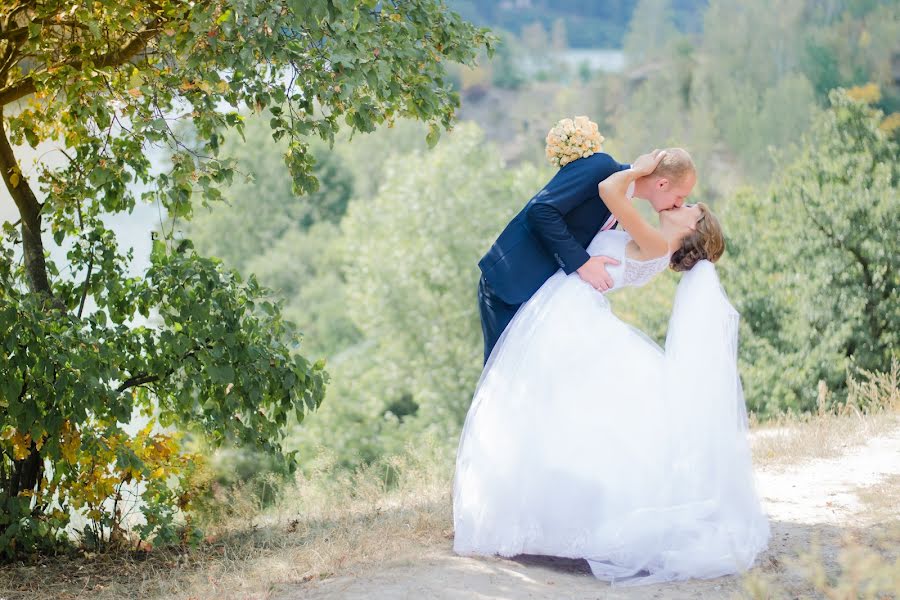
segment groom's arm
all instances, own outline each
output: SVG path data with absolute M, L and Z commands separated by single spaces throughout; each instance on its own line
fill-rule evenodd
M 535 197 L 526 210 L 526 216 L 532 230 L 547 250 L 567 274 L 574 272 L 587 262 L 590 257 L 583 246 L 578 243 L 569 231 L 563 217 L 586 201 L 601 201 L 597 196 L 597 184 L 612 174 L 630 166 L 617 163 L 610 155 L 601 153 L 587 158 L 577 159 L 562 169 Z

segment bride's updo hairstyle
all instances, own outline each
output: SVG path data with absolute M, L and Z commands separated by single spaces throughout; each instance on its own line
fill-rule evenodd
M 682 239 L 682 246 L 674 251 L 670 260 L 670 268 L 678 272 L 690 270 L 700 260 L 708 260 L 714 263 L 721 257 L 725 249 L 724 233 L 718 220 L 704 203 L 698 202 L 702 217 L 696 222 L 696 228 Z

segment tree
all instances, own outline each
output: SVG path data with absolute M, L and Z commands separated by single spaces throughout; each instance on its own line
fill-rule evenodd
M 661 59 L 665 51 L 678 32 L 674 25 L 671 0 L 639 0 L 636 5 L 630 21 L 628 30 L 624 40 L 624 50 L 629 66 L 638 67 L 654 60 Z
M 804 42 L 801 64 L 807 76 L 814 85 L 818 97 L 825 101 L 830 90 L 836 87 L 848 87 L 875 82 L 886 92 L 877 105 L 886 112 L 900 111 L 900 92 L 895 85 L 891 85 L 893 80 L 892 63 L 896 50 L 895 40 L 900 36 L 900 23 L 896 4 L 879 2 L 835 2 L 831 6 L 814 5 L 810 11 L 814 17 L 812 24 L 801 37 Z
M 262 3 L 255 0 L 101 0 L 87 4 L 60 0 L 12 1 L 0 6 L 0 173 L 21 217 L 16 226 L 5 225 L 0 266 L 0 326 L 5 347 L 0 372 L 0 551 L 9 554 L 37 546 L 63 530 L 68 506 L 80 506 L 77 495 L 101 477 L 110 494 L 127 482 L 152 483 L 151 461 L 142 459 L 128 443 L 112 444 L 135 409 L 158 412 L 160 423 L 201 430 L 216 443 L 229 438 L 277 453 L 283 424 L 320 405 L 325 381 L 323 366 L 293 352 L 298 335 L 259 285 L 194 252 L 190 241 L 166 239 L 155 243 L 149 270 L 140 277 L 126 277 L 129 255 L 122 252 L 102 216 L 130 211 L 139 200 L 158 202 L 171 219 L 189 219 L 196 204 L 216 201 L 234 176 L 233 163 L 217 155 L 226 130 L 242 131 L 241 110 L 270 110 L 272 137 L 288 140 L 285 159 L 298 191 L 317 189 L 306 137 L 315 134 L 330 142 L 342 123 L 363 133 L 403 115 L 429 122 L 428 143 L 436 144 L 441 127 L 449 128 L 459 100 L 443 79 L 445 60 L 470 64 L 481 47 L 492 48 L 494 37 L 462 20 L 434 0 L 401 3 L 284 0 Z M 39 164 L 32 177 L 23 168 L 14 145 L 52 143 L 66 159 L 61 167 Z M 145 511 L 144 536 L 170 531 L 172 510 Z M 45 257 L 45 228 L 69 249 L 63 269 Z M 119 479 L 110 482 L 104 473 L 82 468 L 78 451 L 104 458 Z M 168 147 L 171 161 L 161 172 L 150 163 L 148 149 Z M 152 489 L 171 506 L 188 506 L 187 495 L 163 494 L 165 480 Z M 94 507 L 99 532 L 112 527 L 116 517 Z M 177 121 L 191 119 L 194 139 L 181 137 Z M 134 183 L 148 189 L 138 196 Z
M 232 160 L 237 171 L 242 174 L 232 185 L 222 191 L 222 202 L 199 209 L 183 227 L 185 233 L 202 253 L 222 258 L 227 265 L 247 275 L 246 265 L 262 258 L 271 262 L 270 250 L 289 230 L 303 232 L 319 222 L 339 223 L 354 191 L 353 173 L 348 166 L 327 143 L 316 139 L 310 140 L 309 153 L 314 161 L 312 173 L 319 183 L 317 190 L 299 194 L 294 188 L 288 166 L 276 158 L 284 155 L 288 147 L 287 139 L 273 141 L 269 124 L 271 114 L 248 115 L 241 136 L 234 131 L 222 141 L 220 155 Z M 305 264 L 303 268 L 315 268 L 314 264 Z M 272 286 L 263 278 L 264 285 Z
M 699 59 L 693 78 L 693 100 L 697 102 L 698 116 L 713 123 L 718 140 L 724 141 L 730 154 L 737 158 L 737 166 L 750 180 L 767 179 L 776 163 L 769 154 L 769 146 L 782 150 L 782 160 L 790 160 L 793 156 L 789 151 L 806 130 L 815 99 L 810 85 L 799 69 L 799 44 L 795 32 L 803 27 L 804 0 L 750 2 L 746 0 L 714 0 L 705 13 L 703 38 L 698 50 Z
M 367 372 L 356 383 L 383 406 L 409 393 L 420 408 L 416 417 L 419 425 L 439 432 L 448 439 L 457 433 L 471 400 L 471 393 L 481 368 L 481 334 L 475 296 L 478 273 L 477 261 L 506 222 L 545 181 L 546 176 L 527 164 L 514 170 L 505 167 L 496 150 L 485 143 L 483 134 L 474 124 L 458 128 L 443 146 L 425 154 L 393 158 L 386 166 L 386 178 L 375 200 L 353 203 L 342 226 L 353 258 L 345 264 L 349 276 L 356 275 L 347 286 L 348 311 L 370 346 L 366 353 Z
M 564 52 L 568 47 L 568 42 L 565 18 L 558 18 L 553 21 L 550 34 L 551 46 L 555 52 Z
M 523 44 L 532 54 L 541 55 L 547 51 L 550 43 L 547 31 L 543 24 L 539 21 L 535 21 L 522 27 L 521 38 Z
M 436 435 L 450 449 L 455 442 L 481 367 L 481 335 L 475 299 L 479 258 L 505 224 L 549 176 L 549 168 L 541 172 L 528 165 L 509 169 L 475 124 L 463 124 L 435 149 L 406 148 L 391 129 L 366 137 L 365 144 L 379 145 L 380 150 L 351 146 L 347 150 L 386 158 L 376 181 L 361 188 L 372 192 L 355 195 L 333 247 L 341 249 L 341 266 L 346 282 L 336 293 L 360 334 L 359 342 L 329 357 L 329 370 L 334 379 L 322 410 L 302 428 L 296 428 L 290 440 L 303 455 L 315 455 L 323 437 L 344 468 L 353 469 L 404 449 L 405 445 L 427 433 Z M 357 174 L 356 182 L 367 178 Z M 346 148 L 336 145 L 342 155 Z
M 724 216 L 730 242 L 723 280 L 742 315 L 743 324 L 741 357 L 749 407 L 765 415 L 787 410 L 809 411 L 817 406 L 817 381 L 824 381 L 838 403 L 846 394 L 848 370 L 887 371 L 898 356 L 900 257 L 900 228 L 895 217 L 900 206 L 900 168 L 897 163 L 898 142 L 879 129 L 882 113 L 850 98 L 841 90 L 830 93 L 831 108 L 817 117 L 796 161 L 778 178 L 767 194 L 744 192 L 730 202 Z
M 357 341 L 359 333 L 346 314 L 344 292 L 343 247 L 351 241 L 344 239 L 338 226 L 350 201 L 371 202 L 384 178 L 384 162 L 390 157 L 428 148 L 423 139 L 427 131 L 418 121 L 400 120 L 392 128 L 382 127 L 371 134 L 350 140 L 346 131 L 339 132 L 331 149 L 324 142 L 313 140 L 311 151 L 316 161 L 313 172 L 321 184 L 318 191 L 298 196 L 291 191 L 291 177 L 286 165 L 272 159 L 285 145 L 284 140 L 276 142 L 269 135 L 268 117 L 257 115 L 246 120 L 245 134 L 248 144 L 234 134 L 225 139 L 222 153 L 236 160 L 237 168 L 252 179 L 223 190 L 224 206 L 216 205 L 207 210 L 198 210 L 185 230 L 202 253 L 219 257 L 246 276 L 252 274 L 284 300 L 284 314 L 304 331 L 303 345 L 307 353 L 330 357 Z

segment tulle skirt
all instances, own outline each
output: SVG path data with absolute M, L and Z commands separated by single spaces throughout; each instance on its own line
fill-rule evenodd
M 769 527 L 755 494 L 745 433 L 735 426 L 733 414 L 699 414 L 691 408 L 691 394 L 676 389 L 664 351 L 645 335 L 621 321 L 611 312 L 607 299 L 579 278 L 559 271 L 522 307 L 499 340 L 482 374 L 460 438 L 453 492 L 455 551 L 460 554 L 502 555 L 535 554 L 587 559 L 595 577 L 632 584 L 729 574 L 748 568 L 768 540 Z

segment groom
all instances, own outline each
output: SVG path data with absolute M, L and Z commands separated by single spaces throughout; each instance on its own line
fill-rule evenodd
M 630 164 L 620 164 L 606 153 L 596 153 L 567 164 L 535 195 L 506 227 L 479 263 L 482 274 L 477 288 L 484 342 L 484 358 L 485 364 L 498 339 L 517 311 L 557 269 L 562 268 L 568 274 L 575 272 L 599 291 L 607 291 L 614 282 L 605 269 L 607 264 L 616 265 L 617 261 L 609 257 L 588 255 L 586 248 L 598 231 L 613 228 L 617 222 L 598 194 L 598 183 L 618 171 L 629 169 Z M 696 172 L 690 155 L 681 148 L 670 148 L 652 173 L 635 179 L 629 187 L 628 195 L 647 200 L 657 212 L 681 206 L 696 182 Z

